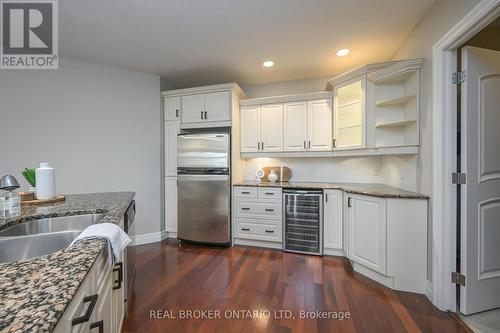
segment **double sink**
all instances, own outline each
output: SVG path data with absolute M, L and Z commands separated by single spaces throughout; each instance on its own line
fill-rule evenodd
M 104 214 L 90 214 L 88 215 L 80 215 L 51 218 L 36 220 L 18 224 L 1 231 L 0 232 L 0 264 L 17 261 L 49 254 L 67 248 L 71 243 L 86 227 L 99 222 L 103 218 Z

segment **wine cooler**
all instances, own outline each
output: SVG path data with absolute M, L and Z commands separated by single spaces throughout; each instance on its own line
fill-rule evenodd
M 322 255 L 323 251 L 323 222 L 322 191 L 308 190 L 283 190 L 284 198 L 283 204 L 284 206 L 284 221 L 283 226 L 284 230 L 283 235 L 283 246 L 285 251 L 318 255 Z

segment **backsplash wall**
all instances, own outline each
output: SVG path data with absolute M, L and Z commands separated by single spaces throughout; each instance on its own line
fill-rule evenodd
M 371 156 L 369 157 L 346 157 L 324 158 L 260 158 L 246 159 L 244 162 L 244 173 L 245 180 L 255 180 L 256 171 L 260 168 L 267 166 L 288 166 L 292 171 L 292 181 L 303 182 L 343 182 L 366 183 L 382 183 L 412 191 L 416 191 L 416 160 L 415 156 L 405 157 L 379 156 Z

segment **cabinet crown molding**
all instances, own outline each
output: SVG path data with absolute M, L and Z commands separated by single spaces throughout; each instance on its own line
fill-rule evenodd
M 325 90 L 329 91 L 333 90 L 333 86 L 337 85 L 344 82 L 375 71 L 400 63 L 402 61 L 393 61 L 389 62 L 386 62 L 370 64 L 366 64 L 353 69 L 349 71 L 343 73 L 327 81 L 326 85 Z
M 373 73 L 368 74 L 368 78 L 371 82 L 378 83 L 382 82 L 382 81 L 391 79 L 393 76 L 400 75 L 403 73 L 420 69 L 422 66 L 424 59 L 420 58 L 418 59 L 410 59 L 401 61 L 394 64 L 373 72 Z
M 331 99 L 333 96 L 332 92 L 328 91 L 322 91 L 318 92 L 314 92 L 301 94 L 288 95 L 274 96 L 254 98 L 239 101 L 241 106 L 251 106 L 255 105 L 268 104 L 281 103 L 303 101 L 312 100 L 327 99 Z
M 186 95 L 202 93 L 222 91 L 231 91 L 235 93 L 239 98 L 243 99 L 247 98 L 246 94 L 238 84 L 233 82 L 233 83 L 220 84 L 203 86 L 198 87 L 178 89 L 165 91 L 161 92 L 162 96 L 165 97 L 179 96 Z

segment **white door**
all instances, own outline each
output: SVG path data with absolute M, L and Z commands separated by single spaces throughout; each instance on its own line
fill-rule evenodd
M 204 94 L 196 94 L 194 95 L 190 95 L 182 96 L 182 110 L 181 114 L 182 124 L 196 123 L 205 122 L 205 111 Z
M 332 149 L 332 99 L 323 99 L 321 100 L 316 100 L 308 101 L 308 136 L 307 149 L 311 151 L 328 151 Z
M 339 190 L 324 190 L 324 248 L 343 250 L 343 208 L 343 192 Z
M 307 122 L 308 120 L 307 101 L 294 102 L 284 103 L 283 109 L 284 127 L 284 151 L 304 151 L 307 147 Z
M 220 92 L 209 93 L 205 94 L 205 111 L 207 112 L 206 117 L 206 121 L 212 122 L 221 121 L 231 121 L 230 106 L 230 91 L 224 91 Z
M 180 97 L 169 97 L 164 99 L 164 120 L 169 121 L 176 120 L 180 119 Z
M 169 238 L 176 237 L 177 229 L 178 195 L 177 181 L 177 177 L 166 177 L 165 180 L 165 230 L 170 233 L 176 233 L 173 235 L 169 234 Z
M 165 176 L 177 176 L 177 137 L 180 132 L 180 121 L 176 120 L 171 121 L 166 121 L 165 124 L 165 160 Z
M 362 148 L 366 147 L 366 115 L 365 104 L 366 76 L 362 76 L 361 78 L 357 78 L 344 83 L 334 88 L 334 114 L 333 125 L 334 131 L 333 135 L 335 142 L 334 149 L 347 149 Z
M 241 152 L 256 152 L 260 151 L 261 133 L 261 110 L 260 106 L 243 106 L 240 110 L 240 120 L 241 124 L 240 131 L 241 147 Z
M 283 106 L 282 102 L 277 104 L 270 104 L 261 106 L 261 150 L 265 152 L 278 151 L 283 151 Z
M 462 100 L 461 107 L 462 131 L 461 142 L 462 156 L 461 160 L 462 172 L 466 173 L 466 184 L 461 187 L 461 270 L 465 277 L 465 286 L 460 287 L 460 311 L 465 314 L 469 314 L 500 307 L 500 156 L 499 152 L 500 142 L 500 52 L 472 47 L 465 47 L 462 51 L 462 68 L 466 73 L 466 80 L 462 85 Z
M 348 257 L 352 260 L 360 264 L 385 275 L 386 271 L 386 199 L 382 198 L 359 195 L 346 194 L 347 199 L 346 201 L 348 237 Z

